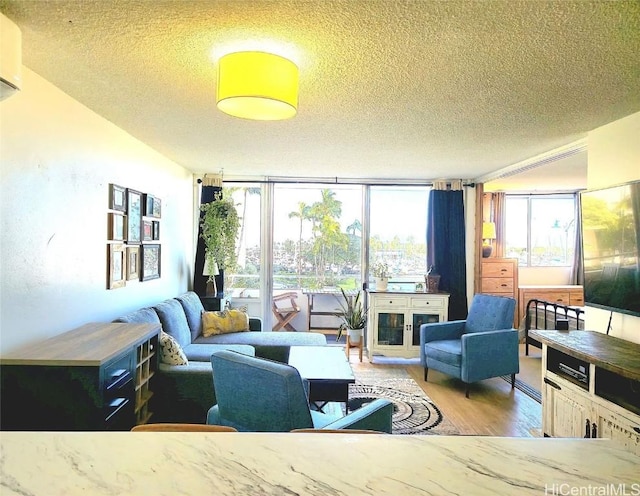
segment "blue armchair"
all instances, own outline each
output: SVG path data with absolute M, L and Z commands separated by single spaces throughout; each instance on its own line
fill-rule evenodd
M 458 378 L 466 384 L 465 396 L 469 398 L 469 383 L 510 374 L 512 389 L 515 383 L 515 374 L 519 372 L 519 338 L 518 331 L 512 328 L 515 308 L 515 300 L 511 298 L 481 294 L 475 294 L 466 320 L 427 324 L 423 324 L 420 329 L 420 356 L 421 364 L 424 368 L 424 380 L 427 381 L 428 370 L 433 369 Z
M 337 416 L 316 411 L 310 409 L 306 388 L 298 370 L 287 364 L 241 354 L 231 351 L 219 351 L 212 354 L 211 359 L 215 392 L 217 403 L 208 411 L 206 424 L 231 426 L 240 431 L 263 432 L 287 432 L 300 428 L 373 430 L 387 433 L 391 433 L 393 405 L 389 400 L 378 399 L 344 416 Z

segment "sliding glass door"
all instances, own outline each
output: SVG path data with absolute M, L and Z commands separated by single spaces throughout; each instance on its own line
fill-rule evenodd
M 367 275 L 369 265 L 382 260 L 391 268 L 390 290 L 413 291 L 416 283 L 423 282 L 426 271 L 426 217 L 428 186 L 371 186 L 348 184 L 239 183 L 227 182 L 224 189 L 232 195 L 241 220 L 241 230 L 238 242 L 238 267 L 225 275 L 225 295 L 231 298 L 233 307 L 245 306 L 251 315 L 262 317 L 265 330 L 283 330 L 335 332 L 340 322 L 333 314 L 337 309 L 341 288 L 352 294 L 363 289 L 363 283 L 373 280 Z

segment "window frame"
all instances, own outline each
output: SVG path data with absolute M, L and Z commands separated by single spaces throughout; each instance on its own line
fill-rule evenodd
M 576 213 L 576 203 L 577 201 L 576 194 L 571 192 L 555 192 L 551 193 L 505 193 L 505 217 L 509 208 L 508 204 L 509 200 L 518 198 L 527 200 L 527 234 L 526 249 L 527 251 L 526 264 L 521 263 L 519 258 L 518 267 L 535 268 L 572 267 L 574 264 L 573 260 L 567 260 L 565 264 L 549 265 L 532 265 L 532 224 L 533 218 L 532 203 L 534 200 L 547 199 L 569 199 L 573 201 L 572 209 L 574 213 L 573 229 L 574 233 L 572 238 L 575 243 L 575 237 L 579 220 Z M 507 236 L 505 233 L 504 245 L 505 243 L 505 250 L 508 254 Z M 505 227 L 506 225 L 506 217 L 505 219 Z

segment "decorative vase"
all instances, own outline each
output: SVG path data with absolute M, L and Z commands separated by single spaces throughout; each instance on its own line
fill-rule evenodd
M 376 290 L 379 291 L 387 291 L 388 285 L 388 278 L 386 277 L 377 277 L 376 280 Z
M 350 343 L 359 343 L 362 338 L 363 330 L 364 329 L 351 329 L 347 328 L 347 334 L 349 338 Z
M 438 293 L 439 283 L 440 279 L 440 275 L 435 274 L 431 275 L 425 275 L 425 293 Z

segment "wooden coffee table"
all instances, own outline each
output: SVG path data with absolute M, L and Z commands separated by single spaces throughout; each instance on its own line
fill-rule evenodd
M 344 402 L 348 410 L 348 402 L 349 384 L 355 383 L 355 378 L 349 362 L 342 347 L 322 346 L 290 346 L 289 364 L 298 370 L 302 378 L 309 381 L 309 400 L 320 412 L 330 402 Z

